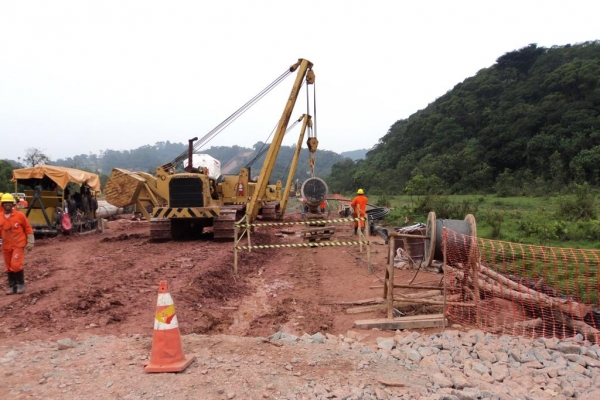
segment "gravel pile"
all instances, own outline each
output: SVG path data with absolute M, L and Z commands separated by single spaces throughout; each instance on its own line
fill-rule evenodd
M 531 339 L 492 335 L 476 330 L 465 331 L 447 330 L 436 334 L 424 335 L 414 332 L 396 332 L 395 336 L 378 338 L 376 345 L 367 345 L 360 340 L 365 334 L 355 330 L 339 336 L 316 334 L 299 337 L 279 332 L 269 338 L 256 338 L 221 335 L 216 336 L 188 335 L 183 337 L 184 353 L 196 356 L 195 362 L 182 373 L 145 374 L 142 367 L 148 362 L 153 339 L 140 335 L 91 337 L 78 341 L 67 338 L 54 342 L 16 342 L 0 346 L 0 398 L 89 399 L 353 399 L 375 400 L 394 399 L 448 400 L 503 399 L 600 399 L 600 346 L 576 340 Z

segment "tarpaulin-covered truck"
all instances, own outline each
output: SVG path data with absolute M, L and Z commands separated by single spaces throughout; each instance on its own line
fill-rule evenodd
M 13 170 L 12 180 L 15 184 L 15 193 L 18 186 L 24 187 L 25 198 L 27 202 L 27 208 L 21 210 L 27 217 L 36 235 L 48 235 L 53 236 L 60 232 L 73 231 L 82 231 L 96 229 L 98 222 L 96 212 L 98 205 L 96 196 L 100 191 L 100 180 L 97 174 L 72 168 L 43 165 L 34 167 Z M 67 219 L 70 223 L 70 228 L 64 223 Z

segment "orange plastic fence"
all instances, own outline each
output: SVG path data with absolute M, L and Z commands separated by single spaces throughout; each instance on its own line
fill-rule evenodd
M 447 315 L 451 322 L 476 327 L 491 333 L 533 337 L 551 337 L 561 339 L 577 337 L 600 344 L 600 298 L 600 277 L 598 273 L 600 262 L 600 250 L 546 247 L 476 238 L 446 229 L 443 235 L 446 260 L 446 276 L 445 280 L 447 301 L 453 305 L 447 307 Z

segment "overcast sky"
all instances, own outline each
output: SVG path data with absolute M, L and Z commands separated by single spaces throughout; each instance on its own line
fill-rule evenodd
M 128 150 L 165 141 L 185 143 L 194 136 L 202 137 L 279 76 L 300 57 L 313 61 L 316 78 L 317 123 L 316 132 L 320 149 L 340 152 L 373 147 L 397 120 L 409 117 L 479 70 L 493 65 L 499 56 L 534 43 L 546 47 L 599 40 L 600 1 L 526 1 L 425 1 L 284 0 L 204 1 L 0 1 L 0 160 L 23 157 L 27 148 L 39 148 L 53 160 L 108 150 Z M 272 93 L 205 146 L 251 146 L 258 141 L 266 141 L 280 117 L 294 79 L 292 75 Z M 306 111 L 303 94 L 291 115 L 294 120 Z M 283 145 L 295 144 L 298 135 L 290 132 Z

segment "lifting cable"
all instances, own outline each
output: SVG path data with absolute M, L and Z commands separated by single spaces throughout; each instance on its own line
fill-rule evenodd
M 250 168 L 268 149 L 267 144 L 269 140 L 277 128 L 278 124 L 279 126 L 279 120 L 275 125 L 275 126 L 267 138 L 263 143 L 256 156 L 246 164 L 245 168 Z M 287 128 L 284 134 L 284 136 L 299 123 L 299 120 L 295 121 L 293 124 Z M 306 83 L 303 81 L 300 88 Z M 270 142 L 269 145 L 270 147 Z
M 313 97 L 314 101 L 313 108 L 313 113 L 314 117 L 313 120 L 314 132 L 312 128 L 309 129 L 307 144 L 310 154 L 308 162 L 311 169 L 311 177 L 315 178 L 315 153 L 317 149 L 318 143 L 316 132 L 317 132 L 316 107 L 316 82 L 313 82 Z M 309 98 L 310 100 L 309 91 L 309 85 L 307 85 L 307 92 L 306 96 L 307 100 L 307 110 L 310 110 L 310 105 Z
M 272 90 L 288 76 L 293 72 L 288 69 L 274 81 L 245 104 L 214 128 L 198 141 L 193 146 L 194 153 L 201 148 L 208 142 L 217 135 L 225 128 L 233 122 L 240 116 Z M 172 163 L 176 164 L 180 163 L 188 157 L 188 150 L 186 150 L 173 160 Z
M 263 155 L 264 155 L 269 148 L 266 143 L 263 143 L 263 145 L 257 154 L 252 160 L 247 163 L 245 167 L 249 168 Z M 294 123 L 287 128 L 284 134 L 284 136 L 290 131 L 298 124 L 300 120 L 296 120 Z M 274 131 L 276 127 L 275 127 L 267 139 L 268 140 L 269 140 Z

